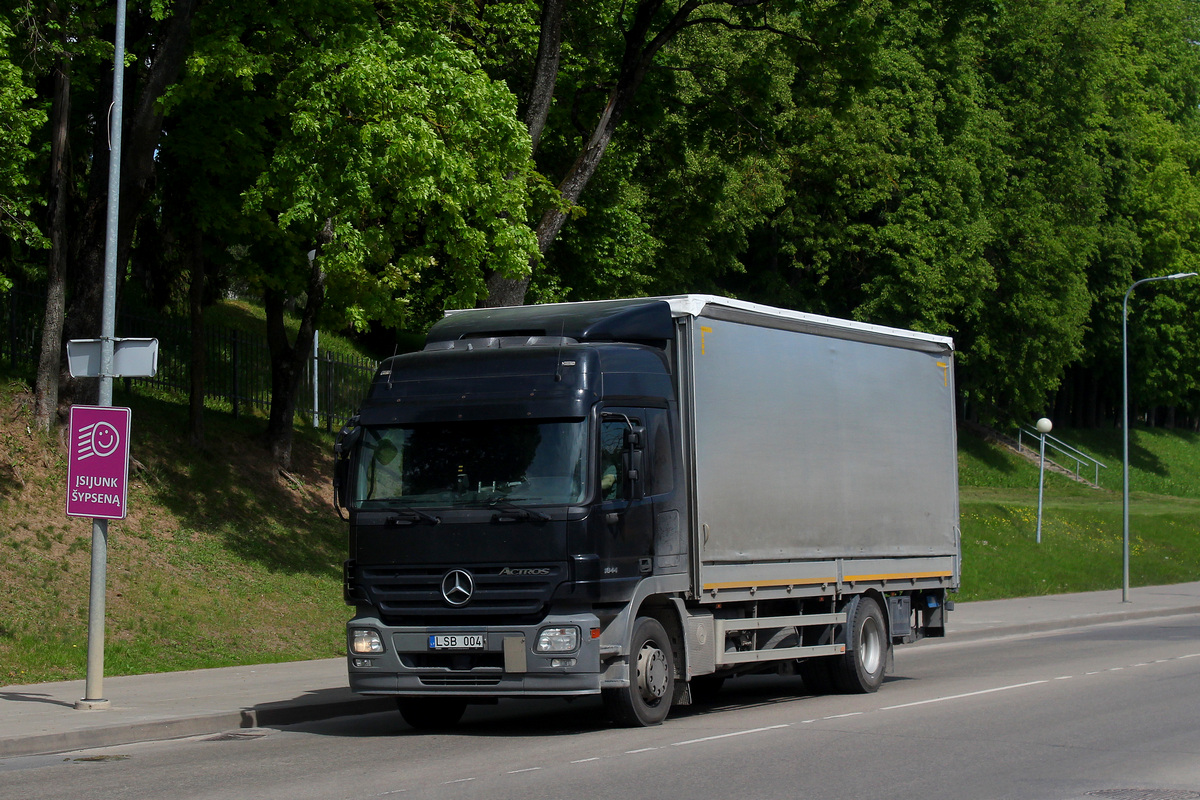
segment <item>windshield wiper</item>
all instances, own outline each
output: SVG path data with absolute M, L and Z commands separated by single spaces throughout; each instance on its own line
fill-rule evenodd
M 440 517 L 435 516 L 416 508 L 409 507 L 397 511 L 393 516 L 389 516 L 384 523 L 389 526 L 410 525 L 420 522 L 425 522 L 434 525 L 438 525 L 441 521 Z
M 506 519 L 517 520 L 523 520 L 532 518 L 540 522 L 545 522 L 553 519 L 548 515 L 535 509 L 520 505 L 502 496 L 492 496 L 485 501 L 488 507 L 494 509 L 503 509 L 493 517 L 493 521 L 502 521 Z

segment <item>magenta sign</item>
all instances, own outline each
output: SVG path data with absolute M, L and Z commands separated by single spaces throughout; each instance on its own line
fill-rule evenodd
M 70 516 L 116 519 L 125 519 L 129 454 L 130 409 L 119 407 L 72 406 L 70 413 L 70 442 L 66 512 Z

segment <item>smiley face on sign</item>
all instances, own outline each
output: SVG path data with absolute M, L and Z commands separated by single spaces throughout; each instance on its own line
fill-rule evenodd
M 81 460 L 94 456 L 103 457 L 108 456 L 116 451 L 120 443 L 120 436 L 116 428 L 108 422 L 100 421 L 80 429 L 77 440 L 77 458 Z

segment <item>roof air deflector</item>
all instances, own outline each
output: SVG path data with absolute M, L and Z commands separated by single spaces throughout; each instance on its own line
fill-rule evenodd
M 613 342 L 662 343 L 675 337 L 675 329 L 669 304 L 660 300 L 629 300 L 508 307 L 489 309 L 476 309 L 450 314 L 432 327 L 427 338 L 427 350 L 437 343 L 465 340 L 518 337 L 532 337 L 537 344 L 542 344 L 541 337 L 553 338 L 556 343 L 564 339 L 573 339 L 578 342 Z

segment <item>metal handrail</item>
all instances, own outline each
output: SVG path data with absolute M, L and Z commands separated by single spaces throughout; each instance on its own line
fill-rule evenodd
M 1092 465 L 1094 472 L 1093 484 L 1099 485 L 1099 469 L 1108 467 L 1093 457 L 1071 446 L 1049 434 L 1045 434 L 1046 447 L 1060 452 L 1064 456 L 1064 460 L 1069 459 L 1075 462 L 1074 474 L 1077 478 L 1081 478 L 1080 471 L 1084 464 Z M 1042 435 L 1030 426 L 1018 426 L 1018 450 L 1023 447 L 1022 436 L 1028 436 L 1040 442 Z M 1052 459 L 1047 459 L 1065 469 L 1067 469 Z

